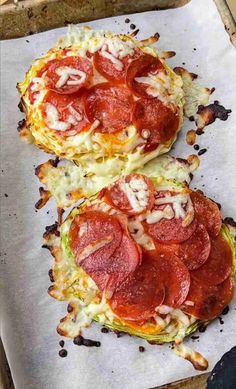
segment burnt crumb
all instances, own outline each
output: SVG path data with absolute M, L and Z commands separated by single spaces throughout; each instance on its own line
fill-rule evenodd
M 223 318 L 222 320 L 221 316 L 219 316 L 218 319 L 221 325 L 225 324 L 224 323 Z
M 203 129 L 199 129 L 199 127 L 196 131 L 197 136 L 198 135 L 200 135 L 204 134 L 204 133 Z
M 192 341 L 193 340 L 195 340 L 199 339 L 199 336 L 193 336 L 195 335 L 191 336 Z
M 233 227 L 236 227 L 236 221 L 231 217 L 227 217 L 222 221 L 227 224 L 228 224 Z
M 114 330 L 115 335 L 116 333 L 117 338 L 123 337 L 122 336 L 126 333 L 121 332 L 117 330 Z
M 182 61 L 182 65 L 185 65 L 187 63 L 183 62 Z
M 196 48 L 193 48 L 194 51 L 196 51 Z
M 207 149 L 201 149 L 200 151 L 199 149 L 198 155 L 200 156 L 207 152 Z
M 63 348 L 65 344 L 64 340 L 60 340 L 59 343 L 60 347 L 62 347 Z
M 189 119 L 189 121 L 194 121 L 194 119 L 195 121 L 194 116 L 190 116 Z
M 69 303 L 67 307 L 67 312 L 70 313 L 73 311 L 73 308 Z
M 187 160 L 182 158 L 177 157 L 176 160 L 181 163 L 185 163 L 183 164 L 187 163 Z
M 102 327 L 101 330 L 102 333 L 108 333 L 109 331 L 109 329 L 105 327 Z
M 130 28 L 131 30 L 135 30 L 136 26 L 137 25 L 131 24 L 130 23 Z
M 111 372 L 114 373 L 113 369 Z
M 125 23 L 130 23 L 130 19 L 128 18 L 126 18 L 125 21 Z
M 19 121 L 17 127 L 17 131 L 20 132 L 25 125 L 26 124 L 26 120 L 24 119 L 23 119 Z
M 30 30 L 29 35 L 32 35 L 36 33 L 32 31 L 31 31 Z
M 210 104 L 206 106 L 200 105 L 198 108 L 197 114 L 201 115 L 202 118 L 205 123 L 205 127 L 206 126 L 214 122 L 217 118 L 225 122 L 228 118 L 230 113 L 232 112 L 231 109 L 227 109 L 223 106 L 218 103 L 220 102 L 216 100 L 213 104 Z
M 191 173 L 189 173 L 190 180 L 191 182 L 194 176 L 193 173 L 189 172 Z
M 139 352 L 143 353 L 145 351 L 145 347 L 141 346 L 139 346 Z
M 133 38 L 134 37 L 138 34 L 140 30 L 138 29 L 136 29 L 132 34 Z
M 201 147 L 197 144 L 196 144 L 193 146 L 195 150 L 199 150 L 200 148 Z
M 45 230 L 46 230 L 43 236 L 45 239 L 48 235 L 53 234 L 58 237 L 60 236 L 60 231 L 58 231 L 58 222 L 55 222 L 55 223 L 49 226 L 46 226 Z
M 200 333 L 204 333 L 206 331 L 207 327 L 207 326 L 203 324 L 201 325 L 200 325 L 198 330 L 199 330 Z
M 82 335 L 78 335 L 78 336 L 74 338 L 73 342 L 75 345 L 82 346 L 82 345 L 86 347 L 100 347 L 101 345 L 102 344 L 98 341 L 96 341 L 89 339 L 84 339 Z
M 22 101 L 20 100 L 19 104 L 18 102 L 18 107 L 21 112 L 24 112 Z M 29 41 L 27 40 L 25 41 L 29 43 Z M 19 125 L 19 124 L 18 123 L 18 125 Z
M 35 210 L 36 214 L 38 211 L 36 208 Z
M 52 283 L 54 282 L 53 271 L 53 269 L 50 269 L 48 272 L 48 274 L 49 278 Z
M 41 247 L 45 249 L 46 249 L 50 250 L 49 246 L 45 244 L 44 243 Z
M 67 356 L 68 353 L 67 350 L 63 349 L 59 351 L 59 356 L 63 358 Z
M 222 312 L 222 315 L 224 315 L 228 314 L 229 310 L 229 306 L 226 306 Z
M 220 329 L 221 334 L 223 331 L 223 329 Z
M 9 197 L 9 196 L 6 192 L 4 195 L 6 198 Z
M 33 16 L 33 12 L 32 8 L 28 8 L 27 13 L 29 19 L 31 19 Z
M 45 213 L 49 214 L 49 210 Z
M 59 157 L 56 157 L 55 160 L 51 159 L 50 162 L 53 167 L 57 167 L 59 163 L 60 160 Z
M 48 287 L 48 292 L 52 291 L 54 287 L 55 286 L 51 285 Z

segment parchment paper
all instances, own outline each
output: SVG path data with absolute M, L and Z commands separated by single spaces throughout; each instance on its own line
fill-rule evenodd
M 35 213 L 34 204 L 38 198 L 38 183 L 34 175 L 34 166 L 47 159 L 47 155 L 33 147 L 21 142 L 16 132 L 17 122 L 23 117 L 17 108 L 18 98 L 15 86 L 17 81 L 22 80 L 25 72 L 33 60 L 51 47 L 59 36 L 65 32 L 65 28 L 15 40 L 2 42 L 1 47 L 2 74 L 1 97 L 2 114 L 1 153 L 1 269 L 2 282 L 1 295 L 1 335 L 15 383 L 16 389 L 94 389 L 145 389 L 197 374 L 190 363 L 174 355 L 168 345 L 153 346 L 139 339 L 126 336 L 117 339 L 115 334 L 101 334 L 99 326 L 94 324 L 91 329 L 86 332 L 87 336 L 101 341 L 101 348 L 88 348 L 75 346 L 71 341 L 66 340 L 67 358 L 58 357 L 60 339 L 55 330 L 58 320 L 66 314 L 66 304 L 54 300 L 47 295 L 49 280 L 47 274 L 53 260 L 48 251 L 41 249 L 41 238 L 45 226 L 55 221 L 54 203 L 50 202 L 47 208 Z M 178 9 L 130 15 L 131 22 L 140 28 L 139 38 L 147 37 L 158 31 L 161 37 L 158 47 L 165 50 L 173 50 L 177 52 L 177 56 L 169 61 L 172 66 L 181 65 L 184 61 L 186 67 L 200 75 L 200 81 L 205 85 L 217 88 L 214 97 L 233 111 L 227 122 L 217 121 L 206 129 L 206 133 L 197 139 L 200 146 L 209 150 L 201 158 L 201 166 L 192 185 L 205 190 L 206 194 L 221 202 L 224 216 L 236 215 L 236 203 L 235 199 L 236 187 L 236 91 L 235 87 L 236 75 L 236 54 L 212 0 L 193 0 L 190 4 Z M 187 343 L 202 353 L 209 361 L 210 370 L 222 355 L 236 343 L 235 327 L 236 317 L 235 303 L 231 303 L 229 314 L 224 317 L 224 326 L 217 319 L 200 337 L 200 341 L 190 339 Z M 92 27 L 111 29 L 116 32 L 129 32 L 129 25 L 125 22 L 126 16 L 91 22 Z M 172 154 L 184 157 L 194 152 L 193 148 L 185 144 L 185 131 L 192 127 L 192 123 L 187 121 Z M 137 348 L 142 345 L 147 350 L 141 354 Z

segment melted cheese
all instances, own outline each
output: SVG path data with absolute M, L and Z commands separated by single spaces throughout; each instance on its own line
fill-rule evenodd
M 208 362 L 200 353 L 193 350 L 189 347 L 185 345 L 181 344 L 174 346 L 174 351 L 176 354 L 177 355 L 187 360 L 192 363 L 196 370 L 206 370 L 208 367 Z
M 144 180 L 135 178 L 132 178 L 130 182 L 128 183 L 120 181 L 120 187 L 127 197 L 130 204 L 132 208 L 135 212 L 142 212 L 148 204 L 149 194 L 149 193 L 147 185 Z
M 172 207 L 169 205 L 168 205 L 162 210 L 155 210 L 148 214 L 146 218 L 146 222 L 149 224 L 157 223 L 158 222 L 162 219 L 169 219 L 167 220 L 174 218 L 174 213 Z
M 146 90 L 146 91 L 150 96 L 155 97 L 156 97 L 164 103 L 168 104 L 173 100 L 170 98 L 171 94 L 170 87 L 171 89 L 171 78 L 164 72 L 158 72 L 160 73 L 156 74 L 149 73 L 148 76 L 138 77 L 135 78 L 135 81 L 139 83 L 144 84 L 148 86 Z

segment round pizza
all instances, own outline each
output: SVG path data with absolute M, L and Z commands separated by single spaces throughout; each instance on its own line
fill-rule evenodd
M 51 154 L 81 163 L 85 160 L 99 160 L 112 157 L 137 160 L 143 163 L 156 156 L 169 150 L 183 122 L 183 97 L 182 78 L 169 68 L 158 52 L 149 45 L 157 39 L 153 37 L 145 41 L 139 41 L 128 35 L 118 35 L 105 31 L 96 31 L 86 28 L 73 30 L 45 55 L 34 61 L 22 82 L 17 85 L 21 98 L 20 106 L 26 114 L 26 120 L 21 122 L 20 136 Z
M 59 334 L 73 338 L 80 334 L 83 327 L 87 327 L 93 320 L 107 327 L 141 337 L 151 342 L 160 343 L 173 341 L 178 344 L 201 325 L 205 325 L 221 314 L 223 310 L 232 300 L 234 291 L 235 229 L 223 222 L 218 205 L 199 191 L 192 191 L 185 181 L 179 181 L 158 176 L 148 168 L 145 174 L 137 172 L 121 177 L 115 182 L 104 188 L 94 197 L 73 209 L 61 226 L 56 225 L 52 228 L 48 228 L 44 236 L 45 244 L 56 258 L 52 271 L 53 283 L 49 290 L 50 295 L 55 298 L 68 301 L 69 305 L 68 315 L 61 321 L 58 327 Z M 197 368 L 205 369 L 207 364 L 204 358 Z

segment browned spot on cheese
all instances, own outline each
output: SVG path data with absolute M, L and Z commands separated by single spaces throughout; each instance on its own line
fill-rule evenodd
M 204 371 L 205 370 L 208 368 L 208 361 L 198 352 L 193 350 L 189 347 L 185 346 L 182 342 L 181 344 L 175 344 L 174 348 L 174 352 L 179 356 L 189 361 L 193 366 L 196 370 Z
M 63 221 L 63 215 L 65 211 L 63 208 L 57 207 L 58 222 L 59 225 L 61 225 Z
M 196 134 L 195 130 L 192 129 L 188 131 L 186 135 L 186 140 L 187 144 L 192 146 L 195 143 L 196 139 Z
M 165 51 L 161 53 L 161 58 L 166 59 L 168 59 L 174 57 L 176 54 L 176 52 L 172 51 Z
M 35 207 L 36 209 L 40 209 L 47 203 L 51 196 L 51 192 L 47 190 L 46 190 L 42 187 L 40 187 L 39 190 L 40 195 L 40 199 L 36 202 Z

